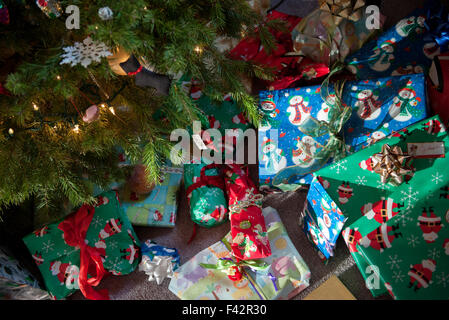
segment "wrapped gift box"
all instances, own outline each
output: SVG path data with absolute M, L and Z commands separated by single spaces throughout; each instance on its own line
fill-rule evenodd
M 439 56 L 435 57 L 431 67 L 429 71 L 429 77 L 430 81 L 427 82 L 428 95 L 431 108 L 435 113 L 439 115 L 443 123 L 447 126 L 449 125 L 449 107 L 448 109 L 449 101 L 449 54 Z
M 140 257 L 140 243 L 126 215 L 120 206 L 116 192 L 112 191 L 104 193 L 97 198 L 96 206 L 84 206 L 61 221 L 46 225 L 23 238 L 24 242 L 36 263 L 43 277 L 48 292 L 56 299 L 61 299 L 71 294 L 81 287 L 82 270 L 86 270 L 91 277 L 88 282 L 94 283 L 94 278 L 101 280 L 102 276 L 108 273 L 115 275 L 128 274 L 134 270 L 139 263 Z M 91 287 L 87 286 L 87 298 L 98 299 L 107 298 L 107 293 L 94 291 Z
M 253 300 L 290 299 L 308 286 L 311 274 L 309 269 L 289 238 L 276 210 L 270 207 L 262 209 L 267 226 L 269 239 L 272 252 L 271 256 L 260 260 L 270 265 L 267 270 L 254 272 L 246 268 L 242 280 L 235 282 L 229 279 L 225 272 L 217 270 L 203 268 L 199 263 L 214 264 L 221 258 L 230 258 L 230 244 L 231 238 L 230 233 L 221 241 L 200 252 L 176 271 L 168 288 L 181 299 L 198 300 L 202 299 L 219 300 Z
M 440 11 L 441 7 L 440 1 L 431 0 L 421 7 L 412 12 L 409 16 L 402 19 L 393 27 L 383 33 L 375 39 L 367 43 L 358 51 L 354 54 L 346 58 L 345 62 L 349 70 L 356 74 L 358 79 L 367 79 L 416 73 L 426 73 L 431 65 L 432 59 L 442 51 L 447 49 L 447 43 L 440 49 L 433 36 L 434 32 L 430 32 L 425 25 L 432 19 L 440 19 L 447 22 L 447 12 L 446 16 Z
M 324 163 L 313 159 L 308 155 L 318 152 L 328 141 L 330 135 L 326 134 L 316 137 L 312 137 L 301 131 L 307 121 L 311 117 L 321 121 L 329 121 L 329 114 L 335 107 L 335 93 L 334 88 L 330 87 L 329 93 L 326 97 L 326 102 L 321 98 L 321 86 L 309 87 L 260 92 L 260 110 L 265 116 L 258 130 L 259 156 L 259 177 L 261 185 L 271 185 L 275 177 L 275 182 L 292 183 L 297 182 L 310 184 L 312 177 L 308 174 L 322 167 Z M 373 80 L 353 81 L 345 83 L 341 95 L 342 103 L 353 108 L 352 114 L 343 127 L 342 133 L 349 153 L 362 149 L 370 144 L 427 116 L 425 82 L 424 74 L 397 76 Z
M 374 296 L 389 292 L 395 299 L 448 299 L 449 251 L 449 191 L 449 177 L 447 170 L 449 163 L 449 137 L 438 116 L 434 116 L 411 126 L 389 137 L 334 164 L 313 173 L 327 188 L 327 192 L 348 219 L 342 233 L 348 247 Z M 381 175 L 377 173 L 376 157 L 372 155 L 382 152 L 386 143 L 391 147 L 400 147 L 403 152 L 414 155 L 410 165 L 415 171 L 405 172 L 402 184 L 393 184 L 391 178 L 386 183 L 381 180 Z M 419 143 L 433 143 L 425 145 Z
M 177 211 L 177 196 L 183 176 L 183 168 L 165 166 L 162 170 L 161 178 L 159 182 L 148 195 L 137 195 L 129 190 L 127 184 L 120 192 L 120 198 L 122 202 L 122 206 L 132 224 L 142 226 L 167 227 L 175 227 Z
M 319 250 L 320 256 L 323 260 L 329 259 L 333 254 L 336 243 L 346 219 L 346 218 L 338 207 L 336 203 L 332 200 L 318 180 L 314 178 L 311 183 L 308 193 L 306 202 L 303 213 L 303 228 L 309 239 L 316 247 Z

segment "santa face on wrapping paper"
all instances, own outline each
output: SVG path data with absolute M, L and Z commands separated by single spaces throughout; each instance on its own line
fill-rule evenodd
M 53 261 L 50 265 L 50 270 L 52 275 L 57 277 L 61 285 L 65 285 L 69 289 L 79 289 L 78 280 L 79 273 L 79 269 L 76 265 L 72 265 L 69 263 L 62 263 L 59 261 Z
M 33 259 L 38 266 L 42 264 L 44 261 L 43 256 L 42 258 L 42 253 L 37 251 L 32 255 L 32 257 Z
M 191 83 L 190 91 L 190 95 L 193 100 L 197 100 L 201 98 L 202 94 L 202 91 L 201 82 L 197 80 L 192 80 Z
M 435 135 L 441 132 L 444 132 L 445 130 L 440 121 L 433 119 L 431 120 L 430 120 L 423 125 L 423 129 L 428 133 L 434 135 Z
M 293 96 L 289 101 L 290 106 L 286 110 L 289 115 L 288 119 L 289 119 L 290 123 L 296 126 L 299 126 L 303 124 L 306 119 L 311 116 L 310 115 L 311 107 L 308 106 L 309 102 L 307 97 L 305 100 L 302 96 L 296 95 L 298 96 Z
M 342 234 L 345 241 L 351 253 L 352 252 L 358 252 L 357 245 L 362 238 L 363 238 L 361 234 L 358 230 L 358 228 L 352 229 L 351 230 L 348 226 L 346 229 L 342 231 Z
M 379 96 L 374 94 L 373 90 L 365 89 L 357 93 L 357 102 L 354 104 L 357 108 L 357 114 L 361 119 L 368 120 L 374 120 L 380 115 L 381 111 L 381 104 L 378 100 Z
M 359 244 L 364 246 L 366 248 L 371 247 L 378 250 L 382 253 L 384 250 L 392 247 L 392 243 L 397 237 L 402 237 L 402 233 L 398 232 L 399 228 L 399 225 L 388 226 L 387 224 L 382 224 L 381 226 L 368 234 L 359 241 Z
M 401 20 L 397 23 L 395 27 L 396 31 L 400 36 L 404 37 L 408 37 L 411 33 L 415 33 L 418 34 L 423 32 L 424 30 L 424 26 L 425 18 L 421 16 L 416 17 L 412 16 Z
M 100 231 L 99 236 L 100 239 L 105 239 L 113 235 L 121 232 L 121 228 L 122 226 L 121 221 L 122 220 L 118 219 L 111 218 L 111 219 L 107 221 L 106 226 Z
M 312 137 L 308 136 L 305 136 L 301 138 L 297 138 L 298 142 L 297 143 L 297 149 L 292 151 L 292 161 L 297 165 L 304 168 L 309 167 L 315 163 L 312 157 L 317 151 L 318 145 L 316 141 Z
M 219 129 L 221 126 L 220 122 L 215 118 L 216 117 L 212 115 L 208 115 L 207 117 L 208 119 L 210 128 Z
M 218 222 L 222 221 L 224 219 L 226 212 L 227 214 L 227 209 L 223 206 L 225 205 L 219 205 L 221 206 L 216 206 L 215 210 L 211 213 L 211 217 L 215 219 Z
M 436 216 L 431 207 L 429 208 L 423 208 L 422 215 L 418 217 L 418 225 L 423 233 L 424 240 L 428 243 L 433 243 L 438 237 L 438 233 L 444 226 L 441 221 L 441 217 Z
M 155 210 L 154 214 L 153 212 L 153 217 L 154 221 L 162 221 L 163 216 L 161 212 L 159 210 Z
M 368 145 L 374 144 L 376 142 L 381 140 L 386 137 L 386 133 L 382 132 L 384 131 L 379 130 L 372 133 L 367 140 Z
M 339 195 L 339 202 L 343 204 L 346 204 L 353 195 L 353 190 L 349 183 L 350 182 L 342 182 L 342 183 L 337 189 L 337 191 Z
M 369 220 L 373 219 L 381 224 L 385 223 L 395 216 L 400 212 L 400 208 L 404 207 L 404 205 L 395 203 L 392 198 L 383 199 L 373 204 L 369 203 L 362 206 L 361 211 L 364 216 Z M 397 209 L 397 211 L 393 210 Z
M 374 70 L 379 72 L 383 72 L 387 70 L 391 65 L 391 61 L 395 59 L 393 54 L 395 50 L 394 45 L 395 47 L 396 40 L 397 39 L 393 38 L 392 39 L 385 41 L 378 47 L 374 49 L 374 54 L 369 57 L 369 64 L 370 68 Z
M 410 280 L 408 288 L 413 288 L 415 292 L 422 288 L 428 288 L 432 281 L 431 282 L 433 272 L 435 272 L 436 268 L 436 261 L 432 259 L 422 260 L 422 263 L 420 264 L 411 265 L 408 274 L 410 276 Z
M 232 118 L 232 122 L 235 124 L 243 124 L 243 125 L 247 124 L 247 121 L 243 113 L 240 113 L 236 115 Z
M 373 166 L 373 162 L 371 157 L 366 160 L 361 161 L 359 164 L 360 168 L 367 170 L 371 172 L 374 171 Z

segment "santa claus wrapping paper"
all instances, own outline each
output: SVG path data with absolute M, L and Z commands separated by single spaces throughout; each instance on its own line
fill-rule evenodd
M 347 218 L 342 235 L 370 290 L 376 296 L 388 292 L 396 299 L 448 299 L 449 273 L 449 217 L 448 213 L 449 201 L 449 176 L 446 171 L 449 164 L 449 138 L 446 130 L 438 116 L 434 116 L 394 133 L 385 139 L 344 159 L 314 173 L 315 181 L 320 181 L 343 215 Z
M 418 74 L 367 80 L 342 82 L 326 85 L 270 91 L 261 91 L 259 95 L 259 110 L 264 115 L 258 131 L 259 155 L 259 179 L 261 185 L 273 185 L 299 183 L 310 184 L 312 179 L 309 174 L 338 158 L 354 152 L 384 138 L 391 133 L 406 127 L 427 117 L 424 74 Z
M 99 285 L 103 277 L 109 274 L 118 275 L 125 275 L 131 273 L 136 268 L 140 261 L 140 243 L 126 215 L 121 208 L 116 192 L 112 191 L 104 193 L 97 197 L 97 202 L 94 206 L 84 205 L 77 211 L 71 214 L 61 221 L 46 225 L 23 238 L 24 242 L 39 268 L 48 291 L 54 299 L 62 299 L 79 289 L 86 298 L 97 300 L 109 299 L 108 291 L 104 290 L 97 290 L 93 288 Z
M 360 50 L 346 58 L 345 63 L 348 69 L 357 76 L 358 79 L 368 79 L 398 75 L 422 73 L 427 73 L 434 57 L 448 49 L 448 39 L 445 35 L 448 23 L 447 16 L 447 10 L 438 0 L 429 0 L 421 7 L 412 12 L 409 16 L 402 19 L 393 27 L 383 33 L 375 39 L 365 44 Z

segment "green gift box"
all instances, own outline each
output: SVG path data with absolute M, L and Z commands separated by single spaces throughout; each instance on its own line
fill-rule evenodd
M 55 299 L 62 299 L 80 289 L 86 298 L 93 299 L 109 299 L 106 291 L 95 291 L 92 287 L 98 285 L 103 277 L 109 273 L 116 275 L 130 274 L 138 265 L 140 258 L 140 243 L 126 215 L 121 208 L 116 191 L 104 192 L 98 197 L 95 206 L 84 205 L 77 211 L 57 222 L 46 225 L 23 238 L 43 277 L 48 291 Z
M 342 234 L 371 292 L 376 296 L 389 292 L 394 299 L 449 299 L 449 293 L 449 184 L 449 136 L 437 115 L 395 133 L 388 138 L 314 173 L 320 181 L 326 182 L 327 191 L 348 219 Z M 379 155 L 386 151 L 385 145 L 390 146 L 390 152 L 399 154 L 398 147 L 412 158 L 396 158 L 404 171 L 390 170 L 384 161 L 379 161 Z M 399 174 L 400 180 L 395 182 L 395 174 Z M 389 179 L 383 181 L 379 172 Z

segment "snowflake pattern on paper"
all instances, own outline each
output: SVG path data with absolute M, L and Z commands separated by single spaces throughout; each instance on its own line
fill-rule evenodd
M 401 269 L 400 268 L 399 264 L 403 261 L 402 260 L 401 258 L 400 260 L 397 254 L 393 255 L 388 256 L 389 259 L 390 260 L 385 263 L 391 266 L 390 267 L 392 270 L 396 268 L 399 269 Z
M 436 276 L 436 283 L 439 285 L 443 286 L 445 289 L 447 285 L 448 287 L 449 285 L 449 272 L 447 275 L 445 272 L 441 272 L 440 274 Z
M 403 278 L 407 277 L 405 276 L 407 275 L 403 274 L 401 270 L 397 271 L 393 271 L 392 277 L 396 284 L 398 282 L 403 282 L 404 280 Z
M 79 64 L 86 68 L 88 66 L 93 62 L 101 62 L 101 57 L 106 57 L 112 55 L 107 46 L 102 42 L 92 40 L 89 36 L 81 42 L 75 42 L 74 46 L 65 47 L 62 49 L 66 52 L 61 55 L 63 59 L 59 64 L 69 64 L 73 67 Z
M 54 243 L 52 243 L 49 239 L 48 241 L 43 243 L 43 245 L 42 250 L 46 252 L 44 253 L 49 253 L 47 252 L 52 251 L 54 250 L 53 245 L 54 247 Z
M 357 184 L 364 186 L 366 185 L 367 181 L 368 180 L 364 177 L 366 176 L 358 176 L 356 180 L 355 180 Z
M 103 219 L 102 219 L 97 215 L 92 219 L 91 224 L 94 228 L 104 227 L 103 226 L 104 224 Z
M 347 160 L 343 160 L 335 163 L 329 168 L 334 171 L 339 175 L 341 172 L 342 171 L 347 171 Z
M 432 174 L 432 182 L 433 182 L 437 185 L 441 183 L 442 181 L 443 183 L 443 178 L 444 176 L 438 172 L 434 173 L 436 174 Z
M 403 203 L 405 201 L 407 204 L 406 208 L 407 210 L 412 209 L 415 207 L 415 203 L 418 199 L 418 197 L 419 191 L 414 191 L 410 185 L 407 191 L 401 191 L 401 194 L 404 196 L 400 199 Z
M 431 259 L 436 260 L 440 257 L 440 250 L 439 250 L 435 248 L 431 249 L 428 250 L 428 255 Z
M 121 265 L 123 262 L 123 260 L 118 257 L 115 257 L 114 260 L 107 260 L 107 263 L 103 264 L 105 265 L 103 266 L 109 270 L 119 270 L 121 269 Z
M 413 248 L 417 247 L 416 246 L 420 244 L 420 240 L 419 237 L 412 234 L 412 235 L 409 236 L 411 237 L 407 237 L 407 244 Z

